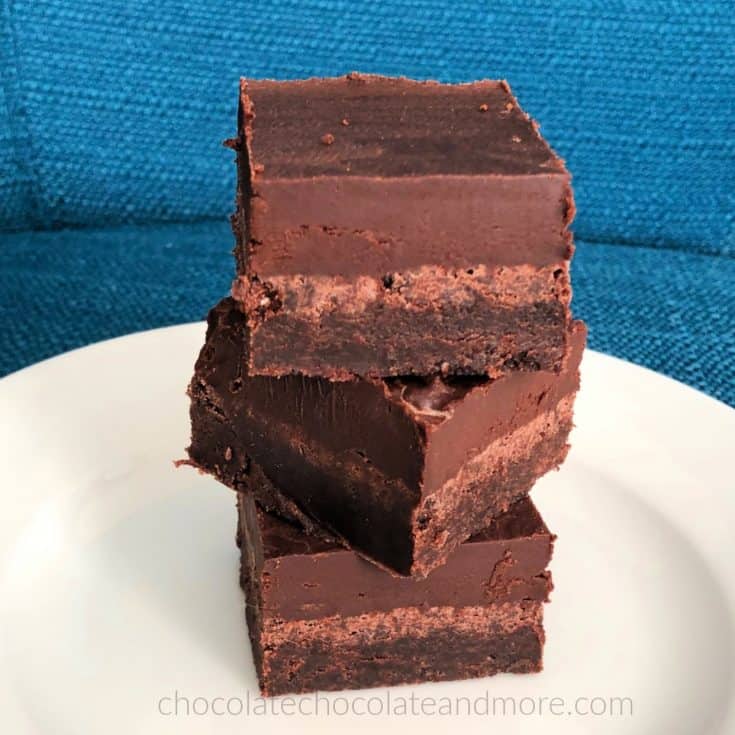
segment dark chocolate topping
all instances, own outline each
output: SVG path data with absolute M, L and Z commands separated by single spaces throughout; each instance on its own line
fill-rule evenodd
M 270 559 L 299 555 L 310 555 L 327 552 L 343 550 L 343 546 L 336 541 L 329 541 L 319 537 L 307 534 L 294 523 L 291 523 L 263 510 L 258 507 L 258 521 L 260 525 L 264 557 Z
M 275 558 L 298 555 L 307 555 L 344 550 L 341 544 L 305 534 L 298 526 L 259 509 L 258 516 L 262 536 L 263 550 L 265 558 Z M 485 529 L 471 537 L 466 543 L 478 543 L 549 534 L 548 530 L 530 498 L 526 496 L 515 502 L 509 510 L 499 516 Z
M 298 527 L 261 511 L 255 512 L 255 502 L 251 493 L 239 493 L 238 501 L 245 557 L 262 559 L 260 569 L 266 581 L 262 599 L 263 613 L 284 620 L 300 620 L 334 616 L 346 617 L 410 607 L 476 607 L 498 602 L 528 600 L 545 601 L 552 587 L 549 573 L 545 570 L 552 555 L 554 538 L 543 523 L 529 499 L 523 499 L 502 518 L 459 547 L 443 565 L 433 570 L 428 578 L 419 580 L 391 575 L 342 546 L 309 537 Z
M 317 176 L 358 176 L 403 177 L 430 175 L 533 175 L 565 172 L 562 162 L 539 136 L 535 124 L 522 112 L 505 81 L 485 81 L 456 85 L 414 81 L 408 79 L 352 74 L 345 77 L 288 81 L 257 80 L 242 83 L 243 109 L 254 112 L 251 146 L 253 169 L 259 178 L 305 178 Z

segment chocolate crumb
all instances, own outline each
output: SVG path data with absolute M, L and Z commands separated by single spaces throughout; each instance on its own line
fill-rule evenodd
M 485 112 L 489 110 L 488 104 L 484 103 L 479 106 L 479 109 L 481 112 Z
M 346 127 L 350 125 L 350 121 L 347 118 L 343 118 L 341 121 L 341 125 Z
M 361 73 L 353 71 L 346 75 L 346 79 L 352 82 L 363 84 L 367 84 L 367 77 Z
M 332 133 L 327 133 L 321 137 L 321 142 L 325 145 L 329 145 L 333 144 L 335 140 L 334 135 L 330 134 Z
M 514 135 L 511 139 L 513 143 L 519 143 L 521 142 L 521 138 L 518 136 Z

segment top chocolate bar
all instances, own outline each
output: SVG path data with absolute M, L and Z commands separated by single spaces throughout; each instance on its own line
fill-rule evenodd
M 232 291 L 249 316 L 249 374 L 276 375 L 295 373 L 339 379 L 435 373 L 500 375 L 508 369 L 558 369 L 565 351 L 570 295 L 568 268 L 573 248 L 569 224 L 574 212 L 569 174 L 501 80 L 454 85 L 352 74 L 340 78 L 282 82 L 242 81 L 238 138 L 232 143 L 238 153 L 238 206 L 234 220 L 239 274 Z

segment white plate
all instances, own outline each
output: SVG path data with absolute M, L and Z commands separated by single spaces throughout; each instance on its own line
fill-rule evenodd
M 0 489 L 0 732 L 16 735 L 27 733 L 228 733 L 259 732 L 398 731 L 420 727 L 427 732 L 446 732 L 451 726 L 486 733 L 735 733 L 735 592 L 733 451 L 735 447 L 735 411 L 691 389 L 646 370 L 594 352 L 586 352 L 572 451 L 563 469 L 542 480 L 533 494 L 549 525 L 559 535 L 553 567 L 556 588 L 547 611 L 546 669 L 542 674 L 400 688 L 369 691 L 371 710 L 383 709 L 383 715 L 362 715 L 361 693 L 294 701 L 305 715 L 261 714 L 237 584 L 233 494 L 189 469 L 174 470 L 171 460 L 182 456 L 188 437 L 186 386 L 203 334 L 203 325 L 188 325 L 111 340 L 40 364 L 0 381 Z M 430 716 L 419 713 L 452 706 L 463 714 Z M 235 715 L 213 715 L 227 705 Z M 169 713 L 179 692 L 178 715 Z M 327 707 L 351 714 L 324 714 Z M 400 715 L 402 704 L 417 713 Z M 480 714 L 465 714 L 468 704 Z

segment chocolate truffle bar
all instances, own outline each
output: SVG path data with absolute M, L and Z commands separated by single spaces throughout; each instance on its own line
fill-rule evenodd
M 565 351 L 570 302 L 569 263 L 573 249 L 569 225 L 574 210 L 569 174 L 519 105 L 505 82 L 490 81 L 453 85 L 353 74 L 340 78 L 297 81 L 242 81 L 238 137 L 230 143 L 237 149 L 239 179 L 237 212 L 234 221 L 239 276 L 232 294 L 242 302 L 249 318 L 247 368 L 251 375 L 301 374 L 328 377 L 452 374 L 498 374 L 509 369 L 558 370 Z
M 515 372 L 500 378 L 431 378 L 358 379 L 340 382 L 302 376 L 268 377 L 247 375 L 248 351 L 246 316 L 227 299 L 210 312 L 208 333 L 190 385 L 192 430 L 190 462 L 236 490 L 246 481 L 253 462 L 261 468 L 276 494 L 353 549 L 400 575 L 424 576 L 464 540 L 481 529 L 565 458 L 586 331 L 581 323 L 573 322 L 562 371 Z
M 500 672 L 526 673 L 541 670 L 544 638 L 541 609 L 552 587 L 548 567 L 554 540 L 528 497 L 523 499 L 457 550 L 444 566 L 422 581 L 392 577 L 338 544 L 308 536 L 302 529 L 258 508 L 251 493 L 238 493 L 241 584 L 246 593 L 246 615 L 255 663 L 262 693 L 269 696 L 318 690 L 336 690 L 486 676 Z

